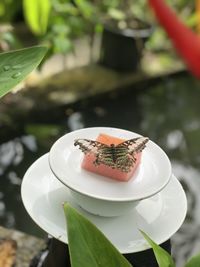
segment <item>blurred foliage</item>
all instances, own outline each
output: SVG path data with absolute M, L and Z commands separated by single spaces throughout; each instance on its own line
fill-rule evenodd
M 92 35 L 94 27 L 96 23 L 96 19 L 93 5 L 88 1 L 75 0 L 74 2 L 67 0 L 51 0 L 51 11 L 48 28 L 46 35 L 42 38 L 44 42 L 47 42 L 51 48 L 51 53 L 67 53 L 73 50 L 73 39 L 80 38 L 86 34 Z
M 73 51 L 73 43 L 76 38 L 81 38 L 87 35 L 91 39 L 91 45 L 96 32 L 101 32 L 103 28 L 103 21 L 106 19 L 114 19 L 120 21 L 121 27 L 126 27 L 125 19 L 135 17 L 139 19 L 150 23 L 154 23 L 154 19 L 150 11 L 146 0 L 135 1 L 131 0 L 92 0 L 18 0 L 1 0 L 0 5 L 0 50 L 4 50 L 13 49 L 15 46 L 19 48 L 19 43 L 12 30 L 2 31 L 2 24 L 13 25 L 20 21 L 25 22 L 30 31 L 35 35 L 39 44 L 44 44 L 49 46 L 49 55 L 56 53 L 61 53 L 65 54 L 69 52 Z M 182 19 L 191 27 L 195 28 L 196 23 L 195 6 L 195 1 L 179 0 L 167 0 L 170 6 L 174 8 Z M 147 44 L 148 49 L 160 50 L 164 47 L 170 48 L 170 42 L 168 42 L 164 32 L 159 26 Z M 21 46 L 24 46 L 22 40 Z
M 0 3 L 0 51 L 6 51 L 12 49 L 20 48 L 20 43 L 13 31 L 12 23 L 17 20 L 21 10 L 21 0 L 17 1 L 11 0 L 1 0 Z
M 197 1 L 179 0 L 169 0 L 167 1 L 172 8 L 174 8 L 174 9 L 180 17 L 188 26 L 196 28 L 196 19 L 195 6 L 195 2 Z
M 45 0 L 39 1 L 41 0 L 23 0 L 23 5 L 24 15 L 27 23 L 33 32 L 34 33 L 37 35 L 41 35 L 45 34 L 47 29 L 49 16 L 51 5 L 50 0 Z
M 0 51 L 7 51 L 12 49 L 16 49 L 21 47 L 20 44 L 20 42 L 17 37 L 13 32 L 13 27 L 11 25 L 7 24 L 4 24 L 0 25 Z
M 96 4 L 99 8 L 100 11 L 103 16 L 104 17 L 108 17 L 116 20 L 120 20 L 122 21 L 130 17 L 134 17 L 141 20 L 145 21 L 149 20 L 150 14 L 150 12 L 147 12 L 148 8 L 148 4 L 146 0 L 141 0 L 136 2 L 131 0 L 126 0 L 122 1 L 118 0 L 112 0 L 110 1 L 106 0 L 102 0 L 104 1 L 96 0 Z
M 21 0 L 16 0 L 18 1 L 12 0 L 1 0 L 0 3 L 0 22 L 12 22 L 16 21 L 16 20 L 22 9 L 22 4 Z

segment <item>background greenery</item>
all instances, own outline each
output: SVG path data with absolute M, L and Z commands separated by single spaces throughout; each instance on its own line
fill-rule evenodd
M 33 37 L 28 40 L 32 40 L 33 44 L 44 44 L 49 46 L 49 55 L 56 53 L 61 53 L 66 54 L 74 50 L 73 40 L 87 36 L 92 47 L 95 35 L 102 32 L 103 26 L 103 21 L 110 19 L 114 19 L 120 22 L 121 27 L 126 27 L 125 20 L 128 17 L 135 17 L 152 24 L 156 23 L 149 9 L 147 0 L 142 0 L 138 1 L 128 0 L 123 1 L 117 0 L 65 0 L 46 0 L 42 1 L 38 0 L 1 0 L 0 5 L 0 50 L 4 51 L 7 50 L 26 46 L 23 39 L 18 33 L 18 28 L 25 27 L 26 31 Z M 195 29 L 196 24 L 195 1 L 179 0 L 168 0 L 168 2 L 177 12 L 180 17 L 191 27 Z M 157 28 L 147 44 L 148 49 L 156 51 L 171 47 L 168 43 L 164 32 L 161 28 Z
M 42 4 L 41 1 L 23 1 L 5 0 L 0 2 L 0 14 L 1 18 L 0 35 L 0 46 L 2 51 L 23 46 L 22 40 L 16 35 L 12 27 L 26 21 L 26 25 L 33 34 L 37 43 L 49 44 L 51 53 L 66 53 L 73 50 L 73 40 L 86 34 L 93 37 L 94 33 L 102 31 L 102 23 L 98 15 L 103 13 L 118 20 L 123 20 L 125 16 L 120 6 L 119 1 L 92 1 L 63 1 L 59 0 L 45 1 Z M 87 259 L 89 255 L 92 260 L 87 262 L 87 267 L 94 266 L 94 261 L 98 267 L 105 266 L 105 262 L 99 261 L 99 259 L 108 257 L 106 266 L 116 266 L 116 262 L 121 266 L 130 266 L 117 251 L 93 225 L 80 215 L 69 206 L 65 206 L 65 213 L 69 222 L 68 227 L 68 235 L 72 237 L 69 241 L 72 264 L 73 267 L 82 267 L 83 260 Z M 36 47 L 18 51 L 5 53 L 0 54 L 1 68 L 0 76 L 1 86 L 0 97 L 6 94 L 9 90 L 23 79 L 33 69 L 40 63 L 46 51 L 46 48 Z M 181 18 L 183 18 L 188 25 L 195 28 L 196 19 L 194 11 L 194 1 L 172 1 L 168 1 L 178 12 Z M 152 241 L 148 236 L 142 233 L 153 249 L 160 267 L 173 267 L 174 263 L 170 256 Z M 144 18 L 144 11 L 146 7 L 144 0 L 134 5 L 138 8 L 137 17 Z M 198 255 L 187 262 L 185 267 L 199 267 L 200 256 Z M 76 261 L 77 257 L 77 243 L 74 241 L 82 239 L 79 245 L 82 252 L 79 256 L 79 262 Z M 90 247 L 85 248 L 87 238 L 92 236 L 93 238 L 90 242 Z M 153 49 L 158 49 L 154 43 L 151 39 L 149 46 Z M 110 262 L 110 255 L 114 255 L 115 262 Z M 100 246 L 97 252 L 95 240 Z M 164 34 L 160 33 L 163 41 L 166 38 Z M 146 20 L 153 21 L 151 17 Z M 75 233 L 76 239 L 72 239 Z M 98 251 L 98 262 L 96 257 Z M 19 72 L 21 75 L 14 75 Z

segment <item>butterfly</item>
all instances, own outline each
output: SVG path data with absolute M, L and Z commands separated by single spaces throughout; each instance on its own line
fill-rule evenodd
M 91 153 L 95 155 L 95 159 L 93 163 L 97 165 L 103 164 L 109 166 L 114 169 L 117 169 L 123 172 L 129 172 L 130 170 L 134 165 L 136 161 L 135 155 L 143 150 L 146 146 L 146 144 L 149 140 L 149 138 L 145 137 L 138 137 L 128 140 L 127 140 L 117 145 L 111 144 L 112 145 L 107 145 L 97 141 L 86 139 L 77 139 L 74 141 L 74 145 L 79 147 L 80 150 L 86 155 Z

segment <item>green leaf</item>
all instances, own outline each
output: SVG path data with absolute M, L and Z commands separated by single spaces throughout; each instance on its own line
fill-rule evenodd
M 200 254 L 197 255 L 193 257 L 186 263 L 185 267 L 195 267 L 200 266 Z
M 126 17 L 125 13 L 122 11 L 114 8 L 110 8 L 108 11 L 108 13 L 111 17 L 112 18 L 116 20 L 124 20 Z
M 20 82 L 35 68 L 36 68 L 43 58 L 47 51 L 47 47 L 36 46 L 32 47 L 14 51 L 3 53 L 0 54 L 0 98 L 4 95 Z
M 88 1 L 82 0 L 74 0 L 75 3 L 80 11 L 84 17 L 88 19 L 89 18 L 92 16 L 94 10 L 94 6 Z
M 142 231 L 141 232 L 142 234 L 146 240 L 152 248 L 158 264 L 159 266 L 160 267 L 175 267 L 175 264 L 170 254 L 158 245 L 152 240 L 148 236 L 147 234 Z
M 64 202 L 64 210 L 66 218 L 67 223 L 67 227 L 69 247 L 71 263 L 71 267 L 133 267 L 130 264 L 111 243 L 98 228 L 87 219 L 68 204 Z
M 33 32 L 34 33 L 38 35 L 42 35 L 46 33 L 51 6 L 50 0 L 23 0 L 23 10 L 26 21 L 28 25 Z

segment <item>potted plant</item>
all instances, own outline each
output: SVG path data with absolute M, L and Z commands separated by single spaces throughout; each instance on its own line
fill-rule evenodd
M 143 1 L 135 3 L 131 1 L 127 0 L 125 1 L 115 1 L 115 5 L 106 7 L 105 14 L 102 19 L 103 23 L 103 29 L 101 45 L 100 54 L 100 58 L 99 62 L 103 65 L 110 68 L 123 72 L 134 71 L 138 69 L 144 46 L 146 41 L 152 33 L 152 26 L 148 22 L 144 20 L 147 5 Z

